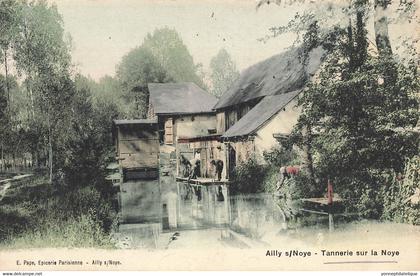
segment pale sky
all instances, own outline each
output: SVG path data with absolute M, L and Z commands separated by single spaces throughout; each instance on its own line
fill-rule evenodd
M 294 35 L 284 35 L 264 43 L 256 40 L 268 34 L 270 27 L 285 24 L 295 13 L 297 9 L 284 8 L 274 5 L 264 6 L 256 11 L 256 2 L 252 0 L 220 1 L 180 1 L 170 0 L 166 1 L 126 0 L 56 0 L 57 7 L 63 17 L 65 30 L 71 35 L 73 44 L 72 57 L 79 71 L 85 75 L 89 75 L 96 80 L 105 75 L 114 75 L 116 66 L 128 51 L 141 44 L 146 34 L 157 28 L 168 26 L 177 30 L 193 57 L 195 63 L 202 63 L 207 72 L 210 60 L 221 48 L 225 48 L 231 55 L 240 71 L 251 65 L 266 58 L 283 51 L 285 47 L 290 46 L 294 39 Z
M 269 27 L 285 25 L 295 14 L 298 9 L 295 4 L 292 8 L 288 6 L 266 5 L 256 10 L 256 0 L 49 0 L 56 4 L 64 20 L 65 31 L 71 35 L 73 47 L 72 52 L 73 61 L 80 73 L 88 75 L 97 80 L 107 74 L 113 76 L 117 65 L 128 51 L 140 45 L 147 33 L 165 26 L 176 29 L 194 58 L 194 62 L 203 64 L 204 69 L 207 73 L 210 60 L 222 48 L 226 49 L 231 55 L 240 71 L 253 64 L 280 52 L 293 43 L 295 36 L 290 34 L 284 35 L 271 39 L 265 44 L 256 40 L 270 34 Z M 393 42 L 394 46 L 401 43 L 400 35 L 411 37 L 417 36 L 418 32 L 417 26 L 390 25 L 390 31 L 391 39 L 399 39 Z M 312 7 L 322 11 L 326 8 L 311 0 Z M 335 4 L 347 2 L 335 0 Z M 373 23 L 368 23 L 369 28 L 373 27 Z

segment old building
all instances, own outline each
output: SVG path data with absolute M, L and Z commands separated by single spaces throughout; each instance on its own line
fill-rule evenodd
M 179 137 L 190 137 L 203 136 L 207 135 L 216 129 L 216 123 L 213 108 L 217 101 L 215 97 L 202 89 L 193 83 L 148 83 L 149 93 L 150 92 L 148 118 L 156 118 L 158 122 L 160 138 L 161 143 L 168 145 L 176 145 L 176 142 Z
M 199 159 L 200 167 L 200 173 L 199 177 L 209 178 L 214 176 L 213 167 L 210 163 L 212 159 L 220 159 L 224 160 L 224 153 L 220 139 L 221 134 L 216 134 L 216 114 L 212 108 L 217 102 L 216 98 L 193 83 L 150 83 L 148 86 L 150 94 L 148 118 L 156 118 L 159 127 L 160 141 L 162 145 L 162 150 L 175 152 L 177 163 L 177 176 L 186 177 L 190 174 L 190 169 L 186 170 L 183 161 L 192 163 Z
M 272 148 L 277 142 L 276 137 L 289 134 L 296 123 L 300 113 L 299 107 L 296 106 L 298 96 L 303 90 L 307 82 L 317 71 L 321 63 L 323 50 L 319 48 L 312 50 L 305 59 L 301 48 L 294 48 L 281 54 L 273 56 L 246 69 L 234 83 L 222 96 L 214 107 L 217 119 L 216 133 L 221 135 L 221 139 L 224 143 L 226 148 L 227 178 L 232 173 L 237 164 L 248 159 L 253 155 L 258 159 L 262 159 L 262 153 Z

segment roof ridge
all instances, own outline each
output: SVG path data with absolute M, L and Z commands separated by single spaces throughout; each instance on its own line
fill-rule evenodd
M 237 79 L 222 95 L 213 108 L 217 110 L 226 108 L 258 98 L 274 94 L 286 93 L 303 87 L 308 76 L 317 71 L 322 61 L 323 51 L 316 48 L 310 51 L 308 62 L 302 62 L 299 56 L 302 52 L 302 46 L 295 46 L 256 63 L 243 70 Z
M 280 110 L 286 106 L 296 98 L 305 88 L 301 88 L 296 90 L 291 91 L 281 94 L 267 95 L 255 106 L 224 133 L 222 136 L 224 138 L 244 136 L 254 133 L 258 130 L 272 118 L 280 112 Z M 263 104 L 264 105 L 262 113 L 260 109 Z

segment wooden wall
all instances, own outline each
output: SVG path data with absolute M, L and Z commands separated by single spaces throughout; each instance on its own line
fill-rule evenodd
M 245 103 L 237 104 L 239 105 L 232 106 L 227 109 L 218 112 L 216 116 L 217 120 L 217 132 L 218 134 L 222 134 L 232 126 L 250 111 L 261 99 L 262 98 L 258 98 Z
M 225 112 L 220 112 L 216 114 L 216 133 L 218 134 L 222 134 L 224 133 L 226 129 L 225 130 L 226 125 L 225 120 Z
M 168 145 L 172 145 L 174 142 L 174 125 L 173 118 L 171 117 L 167 118 L 166 118 L 164 122 L 164 143 Z
M 117 126 L 118 130 L 117 139 L 117 152 L 122 168 L 157 168 L 158 166 L 159 142 L 157 128 L 157 124 L 137 124 L 133 125 L 121 125 Z
M 199 114 L 195 115 L 176 115 L 168 117 L 169 116 L 160 116 L 159 119 L 164 125 L 164 143 L 168 145 L 172 145 L 176 144 L 177 138 L 180 137 L 184 138 L 186 137 L 190 138 L 192 137 L 205 136 L 209 134 L 209 129 L 213 129 L 216 130 L 216 118 L 215 114 Z
M 212 114 L 185 115 L 176 117 L 175 122 L 175 137 L 194 137 L 205 136 L 209 135 L 209 129 L 216 129 L 216 116 L 214 113 Z

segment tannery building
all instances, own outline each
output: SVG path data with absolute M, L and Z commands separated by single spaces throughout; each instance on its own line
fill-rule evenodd
M 226 148 L 227 156 L 226 160 L 228 173 L 232 173 L 237 164 L 246 160 L 253 155 L 258 159 L 262 160 L 262 153 L 269 150 L 277 144 L 276 137 L 290 134 L 299 117 L 300 110 L 297 106 L 297 97 L 304 89 L 307 81 L 314 76 L 320 65 L 323 52 L 320 48 L 314 50 L 309 53 L 306 60 L 302 57 L 304 52 L 299 48 L 295 48 L 281 54 L 275 55 L 246 69 L 226 92 L 222 96 L 213 108 L 216 112 L 217 122 L 217 133 L 221 134 L 221 138 Z

